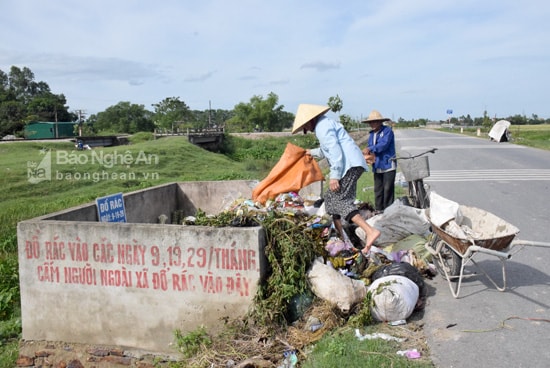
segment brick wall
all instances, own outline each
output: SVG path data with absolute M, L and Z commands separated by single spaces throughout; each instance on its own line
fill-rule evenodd
M 127 350 L 117 347 L 67 343 L 61 342 L 37 341 L 29 341 L 21 340 L 19 350 L 19 356 L 16 363 L 17 367 L 50 368 L 97 368 L 120 367 L 153 368 L 169 367 L 173 363 L 178 360 L 177 354 L 171 355 L 166 355 L 152 354 L 147 352 L 135 350 Z

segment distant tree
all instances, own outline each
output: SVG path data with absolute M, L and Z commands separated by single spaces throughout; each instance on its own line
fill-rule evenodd
M 24 103 L 28 102 L 32 96 L 34 96 L 37 89 L 36 83 L 34 81 L 34 74 L 29 68 L 25 67 L 22 70 L 15 66 L 12 66 L 10 70 L 9 77 L 9 89 L 13 92 L 16 99 Z
M 217 109 L 213 110 L 203 111 L 203 117 L 199 121 L 207 121 L 212 124 L 218 127 L 223 127 L 225 124 L 225 122 L 235 115 L 233 110 L 228 110 Z
M 515 116 L 508 117 L 507 120 L 510 121 L 511 124 L 516 125 L 523 125 L 528 124 L 526 117 L 522 115 L 513 115 Z
M 295 115 L 292 113 L 280 110 L 278 111 L 279 121 L 281 125 L 281 129 L 279 130 L 283 131 L 285 129 L 291 129 L 294 121 Z
M 10 101 L 5 101 L 0 104 L 0 136 L 9 135 L 7 134 L 15 135 L 19 132 L 23 130 L 26 113 L 26 109 L 24 104 L 14 100 Z
M 283 113 L 283 105 L 277 106 L 278 102 L 278 97 L 274 92 L 270 92 L 265 100 L 262 96 L 255 95 L 251 98 L 249 103 L 240 103 L 235 106 L 234 111 L 234 116 L 226 122 L 226 126 L 229 131 L 245 131 L 250 132 L 256 129 L 264 131 L 281 131 L 288 126 L 288 115 Z
M 353 122 L 352 118 L 348 115 L 347 114 L 344 114 L 340 115 L 340 121 L 341 123 L 347 131 L 349 131 L 351 130 L 353 126 Z
M 465 115 L 467 116 L 463 118 L 464 125 L 468 126 L 473 125 L 473 120 L 469 114 L 467 115 Z
M 483 114 L 482 126 L 487 129 L 488 129 L 492 126 L 492 122 L 486 110 L 485 110 Z
M 189 123 L 183 125 L 194 128 L 204 128 L 209 126 L 214 127 L 221 127 L 225 126 L 226 121 L 235 115 L 232 110 L 213 109 L 211 110 L 190 110 Z
M 104 111 L 99 113 L 90 120 L 93 120 L 93 128 L 98 132 L 103 131 L 121 133 L 134 133 L 142 131 L 152 132 L 154 129 L 154 124 L 152 118 L 152 113 L 144 108 L 144 105 L 131 104 L 130 102 L 119 102 L 117 105 L 111 106 Z
M 473 125 L 476 126 L 483 126 L 484 118 L 482 117 L 475 117 L 473 120 Z
M 154 110 L 153 118 L 155 126 L 160 128 L 169 130 L 171 131 L 177 128 L 188 120 L 192 116 L 188 106 L 177 97 L 169 97 L 156 104 L 153 104 Z
M 56 95 L 49 92 L 44 92 L 31 99 L 27 105 L 27 121 L 35 120 L 42 121 L 76 121 L 78 117 L 73 113 L 68 112 L 66 106 L 66 100 L 64 94 Z
M 343 102 L 339 96 L 338 94 L 335 96 L 333 96 L 329 98 L 328 103 L 329 108 L 330 106 L 331 111 L 335 113 L 339 113 L 342 110 L 343 106 Z
M 9 79 L 7 74 L 1 70 L 0 71 L 0 103 L 3 102 L 8 101 L 15 100 L 15 96 L 14 96 L 10 93 L 9 86 Z
M 537 114 L 533 114 L 532 113 L 531 118 L 528 119 L 527 123 L 530 124 L 541 124 L 543 119 L 539 118 Z
M 47 83 L 35 81 L 33 72 L 27 66 L 22 69 L 12 65 L 8 74 L 0 70 L 0 135 L 11 134 L 16 134 L 21 131 L 24 127 L 25 122 L 34 120 L 55 121 L 74 121 L 75 114 L 69 113 L 66 103 L 66 99 L 63 94 L 57 95 L 52 93 Z
M 97 116 L 96 114 L 92 114 L 86 119 L 82 125 L 82 134 L 84 135 L 91 136 L 95 136 L 97 133 L 96 122 L 97 124 Z

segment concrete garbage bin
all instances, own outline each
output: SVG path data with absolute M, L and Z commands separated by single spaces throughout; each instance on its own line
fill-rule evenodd
M 201 325 L 212 331 L 221 325 L 220 318 L 246 315 L 267 268 L 264 254 L 265 234 L 263 227 L 218 227 L 170 225 L 170 214 L 177 210 L 186 215 L 194 215 L 198 209 L 215 215 L 236 198 L 250 198 L 255 181 L 225 181 L 171 183 L 126 194 L 124 200 L 127 223 L 98 222 L 96 203 L 85 205 L 20 222 L 17 231 L 18 238 L 23 334 L 23 340 L 41 340 L 121 346 L 155 352 L 173 353 L 174 330 L 193 331 Z M 158 223 L 161 216 L 168 219 L 165 224 Z M 320 184 L 313 188 L 319 193 Z

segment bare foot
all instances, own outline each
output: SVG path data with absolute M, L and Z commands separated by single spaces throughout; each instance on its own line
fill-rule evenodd
M 373 227 L 370 228 L 372 229 L 367 232 L 366 231 L 365 248 L 364 246 L 363 250 L 371 251 L 370 250 L 371 247 L 381 234 L 381 232 L 377 229 Z
M 371 226 L 362 218 L 360 214 L 356 214 L 351 220 L 359 227 L 357 230 L 361 229 L 365 236 L 365 246 L 362 250 L 363 253 L 368 253 L 371 247 L 381 234 L 379 230 Z

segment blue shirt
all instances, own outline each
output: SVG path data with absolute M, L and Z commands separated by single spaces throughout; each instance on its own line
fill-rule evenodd
M 396 162 L 390 159 L 396 157 L 395 144 L 395 140 L 393 131 L 391 127 L 384 125 L 381 128 L 378 132 L 370 131 L 368 141 L 368 149 L 375 154 L 375 161 L 373 165 L 373 171 L 379 173 L 394 170 L 396 169 Z
M 329 179 L 341 179 L 351 167 L 362 167 L 368 172 L 368 166 L 363 155 L 361 150 L 345 129 L 342 124 L 323 115 L 319 117 L 315 129 L 315 134 L 320 144 L 319 148 L 310 150 L 311 155 L 321 158 L 326 158 L 329 164 L 330 170 Z

